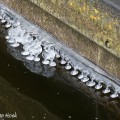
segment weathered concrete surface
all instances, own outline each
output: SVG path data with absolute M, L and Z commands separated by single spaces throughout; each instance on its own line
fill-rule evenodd
M 7 5 L 15 10 L 19 13 L 21 14 L 29 20 L 40 26 L 45 29 L 51 33 L 60 40 L 64 41 L 63 42 L 71 47 L 79 53 L 81 54 L 99 66 L 105 70 L 109 73 L 119 78 L 120 80 L 120 73 L 119 75 L 120 67 L 120 61 L 119 57 L 116 56 L 116 54 L 113 54 L 107 50 L 103 47 L 100 46 L 93 41 L 84 36 L 78 31 L 72 28 L 72 26 L 69 26 L 65 24 L 66 22 L 67 21 L 62 18 L 60 19 L 62 16 L 57 17 L 57 14 L 55 17 L 54 17 L 51 15 L 47 12 L 44 11 L 42 6 L 41 7 L 38 7 L 32 3 L 27 0 L 0 0 L 0 2 L 1 2 Z M 48 4 L 49 7 L 46 9 L 44 9 L 50 12 L 53 6 L 51 6 L 54 3 L 49 4 L 50 3 L 44 2 L 47 0 L 43 0 L 41 1 L 39 0 L 40 6 L 41 4 L 46 5 Z M 70 11 L 72 15 L 70 16 L 74 17 L 73 16 L 75 17 L 78 12 L 73 12 L 72 14 L 73 9 L 70 10 L 72 11 Z M 62 14 L 62 8 L 60 13 L 58 14 Z M 84 32 L 87 36 L 87 32 L 85 31 Z M 92 32 L 90 32 L 94 34 L 96 31 Z M 67 15 L 65 12 L 64 15 Z M 62 5 L 62 0 L 61 3 Z M 42 3 L 47 3 L 45 4 Z M 55 5 L 54 7 L 56 8 Z M 62 19 L 64 20 L 63 22 Z M 54 0 L 52 1 L 54 2 Z M 53 15 L 55 15 L 54 13 Z M 57 12 L 57 9 L 56 10 Z M 80 18 L 79 19 L 80 21 Z
M 29 0 L 36 4 L 36 5 L 40 7 L 68 25 L 81 33 L 100 45 L 106 49 L 113 53 L 117 56 L 120 57 L 120 43 L 119 39 L 120 35 L 120 12 L 120 8 L 118 0 L 75 0 Z M 111 7 L 111 5 L 113 6 L 115 7 Z M 116 7 L 117 9 L 113 8 Z

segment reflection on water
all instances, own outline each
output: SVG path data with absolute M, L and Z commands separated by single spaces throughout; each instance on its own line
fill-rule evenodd
M 34 62 L 28 61 L 20 54 L 21 48 L 17 49 L 11 48 L 10 46 L 6 46 L 5 40 L 1 37 L 0 42 L 1 40 L 0 49 L 0 104 L 0 114 L 8 112 L 11 113 L 17 112 L 19 120 L 29 120 L 33 119 L 38 120 L 80 120 L 120 120 L 120 104 L 118 99 L 112 100 L 107 96 L 103 96 L 102 93 L 91 88 L 89 88 L 74 77 L 71 77 L 69 73 L 65 69 L 64 71 L 64 66 L 57 65 L 56 69 L 44 65 L 39 62 Z
M 51 67 L 43 65 L 42 64 L 41 62 L 37 62 L 31 61 L 26 60 L 24 56 L 21 55 L 20 49 L 12 49 L 14 48 L 8 45 L 8 48 L 7 49 L 10 54 L 15 58 L 18 60 L 22 61 L 26 68 L 32 72 L 34 73 L 48 77 L 48 78 L 54 76 L 54 73 L 56 69 L 55 67 Z

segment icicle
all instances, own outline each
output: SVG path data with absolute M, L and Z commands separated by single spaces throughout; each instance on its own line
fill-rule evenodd
M 90 87 L 96 86 L 94 85 L 96 84 L 94 80 L 96 79 L 91 75 L 89 75 L 89 76 L 91 80 L 92 81 L 87 82 L 86 85 Z
M 98 83 L 95 87 L 96 90 L 100 90 L 102 88 L 102 84 L 100 84 L 104 81 L 98 81 Z
M 85 77 L 80 80 L 84 83 L 89 81 L 89 77 Z
M 78 74 L 78 70 L 74 68 L 71 72 L 71 76 L 72 74 L 74 76 Z
M 69 62 L 68 62 L 65 67 L 66 70 L 70 70 L 72 67 Z
M 118 92 L 118 90 L 115 90 L 113 94 L 110 95 L 111 98 L 115 98 L 119 97 Z
M 106 90 L 105 88 L 102 92 L 105 94 L 109 93 L 110 92 L 110 88 L 109 88 L 111 85 L 109 82 L 106 86 Z
M 56 66 L 56 63 L 54 61 L 56 54 L 56 53 L 53 47 L 51 46 L 46 46 L 45 45 L 44 50 L 42 54 L 42 57 L 45 59 L 41 62 L 46 65 L 47 64 L 49 64 L 51 66 Z
M 7 22 L 5 26 L 6 28 L 10 28 L 11 27 L 11 23 L 9 22 Z
M 20 44 L 16 42 L 15 41 L 14 43 L 10 45 L 13 47 L 18 47 Z
M 79 80 L 83 79 L 83 78 L 88 76 L 89 75 L 89 71 L 85 70 L 81 70 L 83 69 L 79 70 L 82 72 L 80 73 L 82 74 L 78 75 L 78 79 L 81 79 Z
M 56 58 L 60 58 L 60 51 L 59 50 L 55 50 L 56 52 Z

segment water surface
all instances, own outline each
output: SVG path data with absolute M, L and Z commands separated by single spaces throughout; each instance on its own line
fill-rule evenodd
M 20 55 L 21 48 L 14 49 L 7 44 L 3 36 L 1 36 L 0 39 L 0 114 L 4 114 L 8 112 L 12 113 L 16 112 L 18 116 L 17 117 L 18 120 L 29 120 L 33 119 L 38 120 L 45 120 L 43 119 L 50 120 L 120 120 L 120 102 L 118 99 L 112 100 L 107 96 L 105 96 L 100 92 L 88 87 L 84 84 L 77 80 L 77 78 L 70 75 L 69 71 L 67 72 L 64 68 L 64 66 L 60 66 L 58 62 L 57 68 L 53 68 L 44 65 L 40 62 L 34 63 L 36 62 L 27 61 L 24 57 Z

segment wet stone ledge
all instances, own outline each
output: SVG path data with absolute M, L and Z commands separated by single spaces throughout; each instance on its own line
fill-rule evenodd
M 117 77 L 118 78 L 120 78 L 120 73 L 119 75 L 120 67 L 120 61 L 118 57 L 117 57 L 109 51 L 100 46 L 93 41 L 84 36 L 74 29 L 69 26 L 65 24 L 65 21 L 62 21 L 62 22 L 58 19 L 54 17 L 48 13 L 50 11 L 45 12 L 42 7 L 38 7 L 32 3 L 27 0 L 0 0 L 1 2 L 7 5 L 16 11 L 21 14 L 25 17 L 30 21 L 31 21 L 45 29 L 50 33 L 60 40 L 61 40 L 70 47 L 77 51 L 77 52 L 81 54 L 105 70 L 109 73 Z M 42 4 L 43 1 L 39 2 Z
M 89 87 L 93 87 L 97 90 L 101 90 L 99 89 L 103 88 L 105 89 L 101 91 L 105 94 L 110 93 L 110 97 L 113 98 L 118 98 L 120 93 L 120 83 L 119 79 L 116 78 L 107 73 L 91 62 L 79 54 L 78 55 L 75 51 L 68 47 L 50 34 L 49 34 L 44 30 L 36 25 L 35 25 L 28 21 L 20 15 L 15 12 L 4 5 L 0 3 L 0 17 L 1 23 L 7 30 L 7 35 L 5 35 L 5 40 L 9 43 L 11 47 L 16 48 L 21 48 L 20 54 L 24 56 L 26 60 L 31 61 L 38 62 L 42 61 L 42 64 L 47 65 L 54 68 L 57 64 L 56 59 L 60 60 L 60 64 L 64 66 L 66 70 L 68 70 L 72 76 L 76 76 L 78 79 L 78 81 L 80 81 L 84 83 Z

